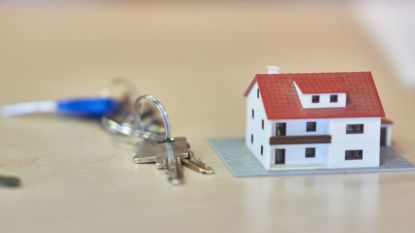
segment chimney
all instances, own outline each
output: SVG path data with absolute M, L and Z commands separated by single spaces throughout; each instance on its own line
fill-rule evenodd
M 280 72 L 280 68 L 276 66 L 269 65 L 267 66 L 268 74 L 279 74 Z

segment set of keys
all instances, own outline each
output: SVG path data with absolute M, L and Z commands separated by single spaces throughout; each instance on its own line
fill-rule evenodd
M 165 170 L 170 184 L 178 185 L 183 183 L 183 165 L 201 174 L 214 174 L 213 169 L 209 167 L 200 160 L 195 157 L 194 153 L 190 150 L 190 146 L 185 137 L 171 137 L 170 123 L 167 112 L 158 99 L 150 95 L 139 96 L 131 107 L 132 110 L 130 115 L 116 114 L 112 116 L 104 117 L 103 122 L 104 127 L 109 131 L 131 136 L 136 136 L 141 139 L 136 146 L 135 150 L 136 154 L 133 159 L 135 163 L 139 164 L 150 163 L 155 163 L 156 168 Z M 125 119 L 120 121 L 118 119 Z
M 193 151 L 190 150 L 190 146 L 185 137 L 177 137 L 175 138 L 169 138 L 167 141 L 160 143 L 153 140 L 144 140 L 137 144 L 137 152 L 134 158 L 134 162 L 138 164 L 149 163 L 155 163 L 157 169 L 164 169 L 168 177 L 169 182 L 174 185 L 178 185 L 183 183 L 183 165 L 201 174 L 214 174 L 213 169 L 209 167 L 200 160 L 195 157 Z

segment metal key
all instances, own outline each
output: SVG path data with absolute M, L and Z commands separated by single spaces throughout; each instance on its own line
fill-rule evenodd
M 137 153 L 134 157 L 134 163 L 155 163 L 157 168 L 161 169 L 165 169 L 171 183 L 176 184 L 181 184 L 183 180 L 182 164 L 192 169 L 193 170 L 203 174 L 213 174 L 213 169 L 207 166 L 201 161 L 195 158 L 193 152 L 189 150 L 190 148 L 185 137 L 178 137 L 161 144 L 151 140 L 145 140 L 139 143 L 137 147 Z
M 187 153 L 182 155 L 182 163 L 187 167 L 197 172 L 204 174 L 213 174 L 214 172 L 212 168 L 207 166 L 207 165 L 200 160 L 198 159 L 194 156 L 194 152 L 189 150 Z
M 178 151 L 174 149 L 173 143 L 169 142 L 166 142 L 166 153 L 167 158 L 164 166 L 166 173 L 167 173 L 169 182 L 173 184 L 174 185 L 178 185 L 183 183 L 183 169 L 181 161 L 181 157 Z
M 187 143 L 185 138 L 175 138 L 163 143 L 158 143 L 152 140 L 144 140 L 138 144 L 137 153 L 134 157 L 134 162 L 139 164 L 144 163 L 155 163 L 158 169 L 164 169 L 167 173 L 169 182 L 175 185 L 183 183 L 183 172 L 181 160 L 181 156 L 187 153 Z

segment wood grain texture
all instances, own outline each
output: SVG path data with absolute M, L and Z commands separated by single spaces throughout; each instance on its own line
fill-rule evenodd
M 155 95 L 163 102 L 169 112 L 174 135 L 187 137 L 197 155 L 216 170 L 214 176 L 203 176 L 185 169 L 186 185 L 174 188 L 167 182 L 165 174 L 150 165 L 135 165 L 132 161 L 133 150 L 119 139 L 115 139 L 103 131 L 99 123 L 51 116 L 24 117 L 13 119 L 0 118 L 0 173 L 22 177 L 23 187 L 16 190 L 0 189 L 0 232 L 178 232 L 194 232 L 188 226 L 197 226 L 199 232 L 412 232 L 414 227 L 415 193 L 415 176 L 411 174 L 382 174 L 278 177 L 238 179 L 231 176 L 207 143 L 207 139 L 213 137 L 239 137 L 245 133 L 245 106 L 243 93 L 255 73 L 266 72 L 266 65 L 273 64 L 280 66 L 283 72 L 299 72 L 372 71 L 388 117 L 394 120 L 394 144 L 412 162 L 415 156 L 414 113 L 411 100 L 415 99 L 414 90 L 399 84 L 385 59 L 373 45 L 345 7 L 267 3 L 149 3 L 114 4 L 56 5 L 0 5 L 0 104 L 72 96 L 98 95 L 100 87 L 110 78 L 118 76 L 128 77 L 140 88 L 141 92 Z

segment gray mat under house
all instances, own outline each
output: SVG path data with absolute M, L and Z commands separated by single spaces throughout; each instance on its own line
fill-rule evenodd
M 374 168 L 362 168 L 340 169 L 303 169 L 293 170 L 271 171 L 267 171 L 254 156 L 250 150 L 245 145 L 244 138 L 216 138 L 209 140 L 209 143 L 221 160 L 229 170 L 233 176 L 238 177 L 272 176 L 299 175 L 330 174 L 361 173 L 375 173 L 398 172 L 415 172 L 415 166 L 413 165 L 395 150 L 391 147 L 381 147 L 380 163 L 380 167 Z

